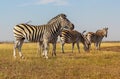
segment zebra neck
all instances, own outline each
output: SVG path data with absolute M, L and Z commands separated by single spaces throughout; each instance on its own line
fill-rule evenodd
M 61 27 L 59 23 L 50 24 L 47 26 L 46 31 L 45 33 L 48 39 L 49 38 L 49 42 L 55 42 L 57 40 L 58 35 L 60 35 L 61 32 Z M 46 33 L 47 32 L 47 33 Z
M 56 35 L 59 35 L 62 30 L 61 27 L 62 29 L 62 27 L 59 22 L 54 23 L 52 24 L 50 30 L 51 28 L 52 32 L 56 33 Z

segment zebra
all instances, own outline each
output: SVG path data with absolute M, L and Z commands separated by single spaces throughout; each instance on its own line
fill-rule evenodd
M 80 43 L 81 41 L 84 46 L 84 50 L 87 51 L 89 50 L 89 44 L 90 44 L 86 37 L 83 37 L 85 36 L 81 33 L 75 30 L 63 30 L 60 35 L 60 40 L 62 51 L 63 54 L 64 52 L 64 44 L 67 43 L 72 43 L 72 54 L 73 52 L 75 42 L 77 44 L 78 52 L 80 53 L 79 41 Z
M 47 57 L 48 48 L 48 43 L 57 38 L 58 36 L 64 28 L 68 29 L 72 29 L 70 30 L 74 29 L 74 25 L 68 20 L 66 15 L 64 14 L 58 14 L 57 16 L 50 20 L 51 21 L 55 19 L 55 21 L 50 24 L 38 25 L 38 26 L 27 24 L 20 24 L 16 25 L 13 29 L 14 37 L 15 37 L 15 41 L 13 55 L 16 59 L 16 49 L 18 49 L 19 55 L 22 59 L 23 57 L 21 50 L 22 45 L 25 39 L 26 39 L 31 42 L 40 42 L 41 44 L 41 41 L 44 46 L 43 50 L 44 50 L 43 54 L 47 60 L 48 56 Z M 56 47 L 56 42 L 54 45 L 55 49 Z M 56 53 L 53 54 L 56 55 Z
M 99 50 L 100 48 L 100 47 L 103 37 L 107 37 L 108 32 L 108 28 L 104 28 L 100 30 L 98 30 L 94 33 L 95 32 L 89 32 L 85 34 L 87 35 L 85 35 L 90 42 L 90 45 L 93 41 L 94 42 L 96 49 Z
M 56 37 L 52 40 L 48 42 L 51 43 L 53 47 L 51 48 L 53 48 L 52 51 L 52 56 L 55 55 L 56 57 L 56 45 L 58 38 L 59 37 Z M 44 46 L 42 41 L 38 43 L 39 47 L 37 48 L 39 48 L 38 53 L 41 52 L 39 53 L 44 53 L 44 48 L 43 50 Z M 57 16 L 53 18 L 49 21 L 48 22 L 47 24 L 52 24 L 53 23 L 58 19 L 56 18 Z M 72 29 L 69 30 L 73 30 L 74 28 L 74 24 Z M 49 43 L 48 45 L 48 52 L 49 50 Z M 69 28 L 67 27 L 65 28 L 63 29 L 65 29 Z M 62 15 L 65 16 L 66 18 L 66 15 Z M 69 21 L 68 18 L 67 20 Z

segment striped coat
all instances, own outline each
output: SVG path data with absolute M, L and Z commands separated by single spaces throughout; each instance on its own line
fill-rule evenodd
M 107 37 L 108 32 L 108 28 L 104 28 L 100 30 L 95 31 L 97 32 L 96 33 L 92 32 L 88 32 L 86 35 L 87 39 L 91 42 L 90 43 L 94 42 L 95 44 L 96 49 L 100 49 L 100 47 L 103 37 Z
M 83 37 L 85 36 L 79 32 L 75 30 L 63 30 L 60 35 L 60 39 L 62 51 L 64 54 L 64 44 L 67 43 L 72 43 L 72 53 L 73 51 L 75 42 L 77 45 L 78 51 L 80 54 L 80 50 L 79 43 L 80 42 L 84 45 L 84 49 L 85 51 L 89 50 L 89 40 L 88 42 L 87 38 Z
M 26 39 L 29 41 L 34 42 L 40 42 L 40 43 L 42 42 L 44 47 L 43 50 L 44 50 L 43 55 L 46 57 L 44 58 L 48 58 L 47 54 L 48 50 L 48 43 L 55 39 L 57 39 L 58 35 L 61 33 L 62 29 L 67 27 L 69 29 L 73 29 L 74 27 L 72 23 L 67 19 L 65 14 L 61 14 L 57 15 L 56 17 L 53 17 L 55 18 L 49 21 L 51 21 L 55 19 L 56 19 L 53 23 L 49 24 L 41 25 L 38 26 L 26 24 L 22 24 L 16 25 L 13 29 L 13 31 L 15 39 L 14 54 L 13 52 L 14 57 L 16 57 L 16 53 L 15 49 L 17 48 L 19 52 L 20 57 L 24 57 L 23 56 L 21 52 L 21 48 L 25 38 Z M 56 47 L 56 42 L 54 45 L 55 49 Z M 56 54 L 54 51 L 54 55 L 56 55 Z

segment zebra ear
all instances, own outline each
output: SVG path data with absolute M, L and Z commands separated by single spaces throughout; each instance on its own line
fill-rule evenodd
M 83 34 L 87 31 L 85 30 L 81 33 Z
M 62 13 L 59 15 L 65 18 L 68 17 L 64 14 Z
M 105 27 L 106 30 L 108 30 L 108 27 Z
M 106 29 L 108 30 L 108 26 Z

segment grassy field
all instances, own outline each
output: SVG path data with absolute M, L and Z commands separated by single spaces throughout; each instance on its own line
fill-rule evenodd
M 71 53 L 71 46 L 70 44 L 66 44 L 65 47 L 65 51 L 64 55 L 61 51 L 60 44 L 57 44 L 57 56 L 52 58 L 51 53 L 52 46 L 50 46 L 50 51 L 48 55 L 50 57 L 47 60 L 43 58 L 39 55 L 37 53 L 37 44 L 35 43 L 24 43 L 23 46 L 22 50 L 23 54 L 25 57 L 25 59 L 20 59 L 17 53 L 17 59 L 14 59 L 13 56 L 13 44 L 9 44 L 3 43 L 4 44 L 0 44 L 0 79 L 120 79 L 120 43 L 102 43 L 100 51 L 96 50 L 95 49 L 93 45 L 92 46 L 92 50 L 91 48 L 90 52 L 84 52 L 82 44 L 81 47 L 81 53 L 79 53 L 75 45 L 75 48 L 74 53 Z

